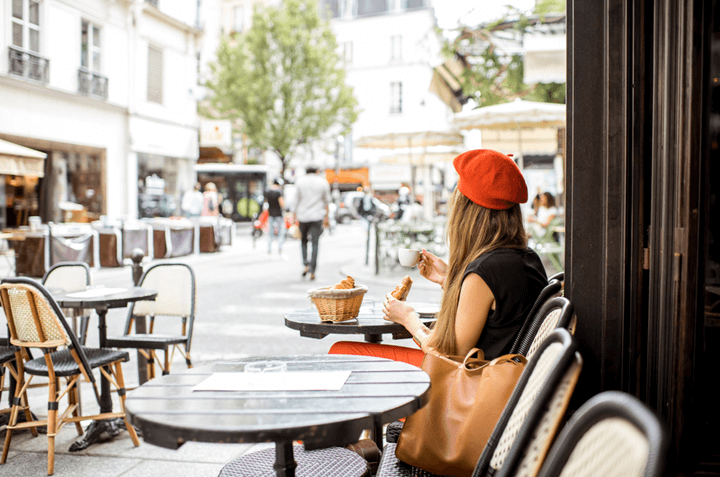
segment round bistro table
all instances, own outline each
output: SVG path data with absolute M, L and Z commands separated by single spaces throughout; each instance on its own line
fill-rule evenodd
M 293 457 L 293 440 L 302 440 L 307 450 L 347 445 L 356 441 L 363 430 L 408 416 L 425 404 L 430 390 L 429 377 L 423 370 L 408 364 L 375 357 L 337 355 L 300 355 L 292 356 L 250 358 L 234 362 L 224 362 L 185 370 L 149 381 L 127 395 L 126 408 L 131 423 L 142 431 L 143 439 L 151 444 L 174 449 L 189 441 L 224 443 L 274 442 L 276 446 L 275 468 L 277 476 L 294 476 L 297 465 Z M 242 373 L 247 363 L 267 360 L 286 362 L 287 374 L 296 371 L 351 371 L 349 378 L 339 391 L 193 391 L 193 387 L 216 373 Z
M 381 343 L 383 334 L 391 334 L 393 339 L 409 339 L 413 336 L 401 325 L 384 319 L 381 304 L 363 305 L 357 318 L 341 322 L 322 322 L 316 308 L 309 308 L 293 311 L 285 316 L 285 327 L 300 331 L 300 336 L 321 339 L 330 334 L 363 334 L 366 342 L 373 343 Z M 421 314 L 420 319 L 427 326 L 432 326 L 436 320 L 435 316 Z M 409 301 L 409 304 L 416 306 L 435 307 L 439 309 L 439 305 L 425 304 L 415 304 Z
M 155 300 L 158 291 L 152 289 L 137 287 L 128 287 L 114 293 L 92 296 L 77 297 L 78 292 L 58 292 L 50 291 L 55 300 L 61 308 L 82 309 L 94 309 L 98 316 L 99 348 L 106 348 L 107 335 L 106 316 L 109 309 L 126 307 L 130 303 L 140 301 Z M 93 421 L 85 432 L 84 436 L 72 444 L 69 450 L 73 452 L 82 450 L 99 440 L 101 434 L 105 431 L 112 437 L 116 436 L 124 426 L 122 419 L 116 420 L 109 420 Z M 109 380 L 101 373 L 100 413 L 112 412 L 113 407 Z M 99 287 L 98 293 L 103 289 Z

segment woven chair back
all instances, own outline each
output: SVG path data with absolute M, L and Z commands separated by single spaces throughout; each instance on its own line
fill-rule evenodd
M 574 312 L 574 308 L 572 304 L 567 298 L 561 297 L 555 297 L 546 302 L 540 309 L 536 315 L 517 353 L 524 355 L 529 361 L 539 348 L 545 339 L 557 328 L 568 328 L 571 322 Z
M 176 316 L 187 317 L 194 314 L 195 282 L 193 273 L 190 267 L 184 264 L 157 264 L 148 269 L 141 280 L 140 286 L 157 290 L 158 294 L 155 301 L 141 301 L 136 303 L 132 308 L 133 315 L 166 316 Z
M 527 440 L 527 425 L 536 425 L 540 415 L 539 409 L 544 409 L 574 362 L 577 344 L 571 334 L 566 329 L 558 329 L 549 335 L 533 358 L 529 361 L 514 390 L 476 466 L 473 477 L 482 477 L 503 467 L 513 451 L 516 438 Z M 513 456 L 513 462 L 518 461 L 518 456 Z
M 11 343 L 17 346 L 49 348 L 70 344 L 70 339 L 48 300 L 33 287 L 27 284 L 12 284 L 4 282 L 0 287 L 3 303 L 11 333 Z
M 655 414 L 636 398 L 626 393 L 615 391 L 609 391 L 598 394 L 586 402 L 573 416 L 561 432 L 547 457 L 540 472 L 541 477 L 560 476 L 564 477 L 581 475 L 585 477 L 618 477 L 633 476 L 658 477 L 664 474 L 666 454 L 669 442 L 667 432 Z
M 83 262 L 62 262 L 55 265 L 47 272 L 42 281 L 43 285 L 47 288 L 58 288 L 68 292 L 84 291 L 91 283 L 90 271 L 88 265 Z
M 551 445 L 564 416 L 578 380 L 582 365 L 582 358 L 576 351 L 575 356 L 561 380 L 554 391 L 549 401 L 539 403 L 542 404 L 526 411 L 515 411 L 511 420 L 521 412 L 525 412 L 524 416 L 517 416 L 522 425 L 531 420 L 527 418 L 530 412 L 541 412 L 541 418 L 535 427 L 523 429 L 525 435 L 515 439 L 514 445 L 504 457 L 504 461 L 499 460 L 501 456 L 494 456 L 490 466 L 495 469 L 502 468 L 497 477 L 513 476 L 518 477 L 533 477 L 537 475 Z M 508 460 L 513 463 L 503 468 L 502 464 Z M 521 430 L 516 431 L 519 435 Z
M 548 282 L 548 283 L 541 291 L 526 318 L 511 348 L 510 353 L 513 354 L 518 354 L 521 347 L 527 335 L 531 329 L 539 311 L 545 303 L 560 293 L 562 286 L 561 281 L 556 280 L 551 277 Z

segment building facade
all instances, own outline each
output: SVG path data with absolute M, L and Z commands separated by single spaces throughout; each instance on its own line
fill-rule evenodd
M 106 215 L 132 217 L 149 213 L 142 206 L 148 177 L 160 199 L 170 206 L 191 180 L 193 162 L 197 157 L 197 120 L 195 92 L 197 72 L 196 53 L 201 31 L 196 28 L 197 4 L 194 0 L 144 2 L 137 0 L 1 0 L 0 8 L 0 138 L 48 153 L 43 177 L 4 175 L 7 226 L 25 225 L 28 215 L 40 215 L 44 221 L 62 221 L 64 202 L 80 204 L 93 216 Z

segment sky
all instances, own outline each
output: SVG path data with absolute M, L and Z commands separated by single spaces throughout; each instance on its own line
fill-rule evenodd
M 503 16 L 507 11 L 506 5 L 511 5 L 523 11 L 531 11 L 535 4 L 535 0 L 434 0 L 433 4 L 438 21 L 438 25 L 442 28 L 447 29 L 458 26 L 458 20 L 461 24 L 472 25 L 476 25 L 480 23 L 494 20 Z

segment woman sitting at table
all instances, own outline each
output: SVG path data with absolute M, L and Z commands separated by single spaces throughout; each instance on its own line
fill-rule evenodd
M 453 163 L 460 179 L 451 200 L 447 231 L 449 250 L 449 264 L 423 249 L 419 265 L 420 275 L 444 288 L 440 312 L 432 331 L 424 326 L 411 306 L 388 295 L 383 306 L 385 318 L 403 325 L 412 335 L 423 351 L 393 346 L 354 343 L 333 347 L 332 353 L 342 352 L 386 357 L 419 365 L 424 353 L 432 349 L 444 354 L 464 355 L 475 347 L 482 349 L 489 360 L 508 353 L 517 334 L 541 290 L 547 283 L 546 273 L 538 255 L 527 246 L 527 236 L 524 229 L 520 204 L 527 202 L 527 187 L 519 168 L 508 156 L 492 150 L 472 150 L 458 156 Z

